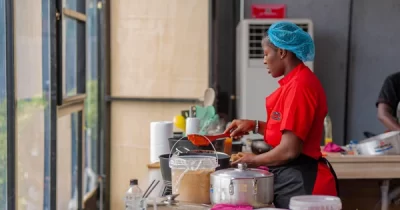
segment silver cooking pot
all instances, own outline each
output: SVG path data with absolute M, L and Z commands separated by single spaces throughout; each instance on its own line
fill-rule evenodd
M 238 168 L 231 168 L 217 171 L 211 174 L 210 181 L 210 199 L 212 204 L 250 205 L 256 208 L 269 206 L 272 204 L 274 195 L 273 190 L 274 175 L 270 172 L 258 169 L 248 169 L 246 164 L 238 164 Z

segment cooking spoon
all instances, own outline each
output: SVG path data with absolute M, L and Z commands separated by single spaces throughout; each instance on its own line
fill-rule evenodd
M 210 88 L 207 88 L 204 94 L 203 108 L 204 107 L 211 106 L 214 104 L 215 98 L 215 94 L 216 96 L 214 89 Z
M 225 138 L 230 137 L 230 132 L 226 132 L 228 133 L 224 133 L 216 135 L 205 135 L 205 136 L 198 134 L 190 134 L 187 136 L 189 141 L 190 141 L 196 146 L 207 146 L 212 142 L 216 140 L 221 138 Z

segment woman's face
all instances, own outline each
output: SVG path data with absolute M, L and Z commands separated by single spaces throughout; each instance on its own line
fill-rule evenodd
M 281 49 L 275 49 L 271 46 L 267 44 L 264 44 L 263 48 L 264 52 L 264 59 L 263 61 L 267 68 L 269 75 L 270 73 L 272 77 L 276 78 L 282 76 L 284 73 L 284 64 L 280 54 Z

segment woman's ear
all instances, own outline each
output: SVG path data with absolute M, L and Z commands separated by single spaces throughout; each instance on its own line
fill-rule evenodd
M 280 59 L 286 58 L 285 57 L 287 54 L 287 50 L 281 49 L 279 47 L 278 53 L 280 57 Z

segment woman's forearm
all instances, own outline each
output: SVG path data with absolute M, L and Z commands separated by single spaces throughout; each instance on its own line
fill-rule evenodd
M 279 147 L 277 147 L 267 152 L 256 156 L 254 160 L 255 161 L 255 165 L 260 166 L 274 166 L 286 164 L 286 163 L 291 161 L 291 158 L 286 151 Z

